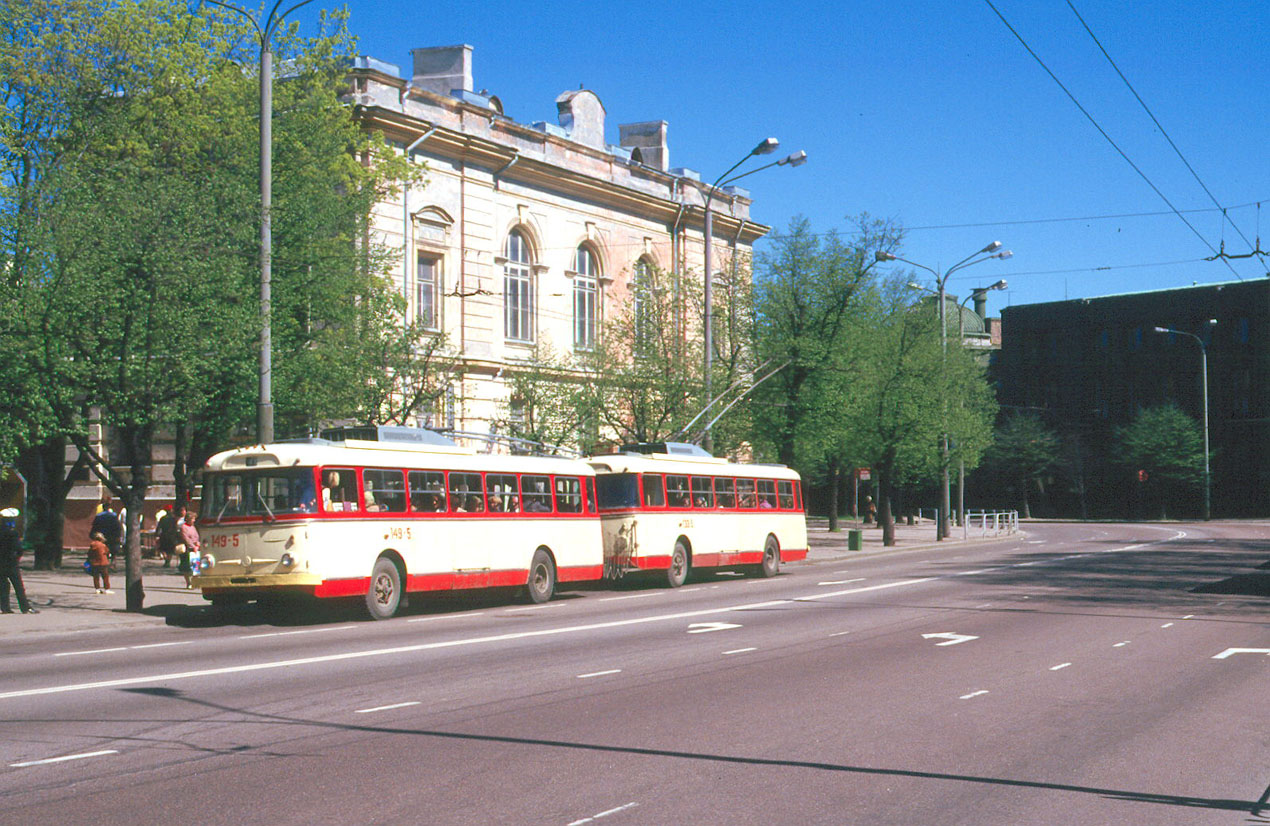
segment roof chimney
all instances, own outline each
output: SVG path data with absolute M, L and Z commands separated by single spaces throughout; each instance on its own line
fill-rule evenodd
M 559 124 L 566 130 L 571 140 L 602 150 L 605 148 L 604 132 L 605 124 L 605 110 L 597 95 L 590 90 L 580 89 L 562 93 L 556 100 Z
M 620 147 L 632 149 L 632 158 L 650 167 L 666 172 L 669 167 L 669 156 L 667 142 L 668 122 L 659 120 L 619 125 L 620 137 Z
M 471 64 L 473 47 L 465 44 L 460 45 L 422 48 L 410 50 L 413 60 L 413 75 L 411 83 L 414 87 L 438 94 L 448 96 L 452 91 L 457 90 L 469 92 L 473 91 L 472 68 Z

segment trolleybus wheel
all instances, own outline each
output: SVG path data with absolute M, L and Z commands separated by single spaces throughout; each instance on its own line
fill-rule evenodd
M 767 578 L 773 577 L 778 574 L 780 566 L 780 556 L 779 545 L 774 536 L 768 536 L 765 545 L 762 561 L 757 570 L 760 576 Z
M 555 568 L 549 553 L 542 549 L 538 549 L 532 558 L 526 590 L 526 596 L 529 602 L 536 604 L 546 603 L 552 598 L 556 581 Z
M 689 571 L 689 563 L 688 552 L 682 541 L 676 541 L 669 567 L 667 571 L 667 584 L 672 588 L 680 587 L 686 582 Z
M 371 618 L 377 620 L 388 619 L 395 615 L 401 603 L 402 593 L 401 575 L 396 565 L 388 557 L 380 557 L 376 562 L 373 570 L 369 589 L 366 595 L 366 608 Z

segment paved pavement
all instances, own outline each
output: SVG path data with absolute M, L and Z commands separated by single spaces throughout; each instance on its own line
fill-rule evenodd
M 145 592 L 145 607 L 140 614 L 125 611 L 125 581 L 122 562 L 116 562 L 117 571 L 111 577 L 114 594 L 97 594 L 93 588 L 91 576 L 83 571 L 84 552 L 69 551 L 64 557 L 62 568 L 56 571 L 33 571 L 29 554 L 24 557 L 23 576 L 28 596 L 40 614 L 21 614 L 16 611 L 16 600 L 12 600 L 13 614 L 0 616 L 0 638 L 28 639 L 33 635 L 63 634 L 131 627 L 154 627 L 164 625 L 170 616 L 208 605 L 197 589 L 187 591 L 175 565 L 165 569 L 159 560 L 143 559 L 143 585 Z M 896 544 L 889 548 L 882 546 L 882 531 L 875 526 L 863 526 L 843 520 L 837 533 L 829 533 L 826 519 L 813 517 L 808 520 L 809 550 L 808 563 L 864 557 L 936 545 L 933 521 L 927 520 L 912 526 L 901 524 L 896 526 Z M 862 529 L 862 551 L 848 551 L 848 532 L 852 527 Z M 959 528 L 944 544 L 953 545 L 968 542 L 992 541 L 993 537 L 970 536 L 964 539 Z

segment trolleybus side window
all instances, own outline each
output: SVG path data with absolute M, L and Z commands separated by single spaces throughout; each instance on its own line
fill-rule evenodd
M 552 496 L 549 476 L 524 475 L 522 479 L 522 496 L 525 513 L 548 513 L 552 511 Z
M 445 483 L 444 474 L 439 471 L 410 471 L 408 475 L 410 498 L 410 507 L 413 512 L 435 513 L 445 511 Z
M 322 471 L 322 500 L 323 510 L 341 512 L 357 510 L 357 474 L 352 468 L 327 468 Z
M 478 513 L 485 511 L 481 475 L 477 473 L 463 473 L 451 471 L 449 475 L 449 508 L 451 512 L 460 513 Z
M 598 499 L 599 510 L 612 510 L 634 508 L 638 506 L 638 480 L 636 475 L 632 473 L 607 473 L 596 476 L 596 484 Z
M 731 478 L 715 477 L 714 482 L 714 486 L 716 498 L 716 508 L 727 509 L 735 508 L 736 504 L 735 489 L 735 480 Z
M 757 503 L 755 491 L 755 480 L 743 478 L 737 480 L 737 489 L 738 507 L 745 509 L 753 509 L 757 507 Z
M 804 506 L 801 488 L 801 481 L 794 481 L 795 497 L 795 507 L 799 510 L 803 510 Z
M 693 502 L 694 507 L 700 509 L 709 509 L 714 507 L 714 500 L 710 477 L 703 477 L 693 476 L 691 479 L 691 486 Z
M 691 508 L 691 497 L 688 476 L 667 475 L 666 480 L 666 488 L 668 504 L 673 508 Z
M 786 510 L 793 510 L 796 506 L 793 481 L 787 480 L 778 480 L 778 495 L 780 508 Z
M 665 495 L 663 479 L 659 474 L 642 474 L 643 496 L 643 507 L 661 508 L 665 506 Z
M 758 507 L 761 509 L 775 509 L 777 505 L 776 483 L 772 480 L 767 480 L 761 479 L 757 481 Z
M 581 483 L 579 477 L 555 477 L 555 500 L 557 513 L 582 513 Z
M 517 476 L 513 474 L 498 474 L 488 473 L 485 479 L 488 505 L 490 512 L 503 513 L 514 513 L 520 510 L 519 490 Z
M 586 486 L 588 506 L 586 511 L 593 514 L 598 512 L 596 493 L 595 481 L 593 477 L 586 477 Z
M 404 513 L 406 508 L 405 474 L 400 470 L 368 470 L 363 470 L 363 482 L 366 510 L 374 512 Z

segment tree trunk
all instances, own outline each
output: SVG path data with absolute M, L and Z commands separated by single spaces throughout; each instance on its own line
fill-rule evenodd
M 895 542 L 895 528 L 891 508 L 892 478 L 893 474 L 890 463 L 879 463 L 875 471 L 878 475 L 877 489 L 878 493 L 878 518 L 882 528 L 883 545 L 887 547 L 894 546 Z
M 54 570 L 61 565 L 63 552 L 64 504 L 68 488 L 66 480 L 65 457 L 66 441 L 64 437 L 54 437 L 26 451 L 20 459 L 19 464 L 28 482 L 26 524 L 27 536 L 32 539 L 35 568 L 45 570 Z
M 840 531 L 839 522 L 839 507 L 841 471 L 838 463 L 835 459 L 829 463 L 830 492 L 828 512 L 829 532 L 836 532 Z
M 142 612 L 144 603 L 140 522 L 150 481 L 152 455 L 153 429 L 145 425 L 120 428 L 120 437 L 127 446 L 128 458 L 131 462 L 131 472 L 129 482 L 124 490 L 128 513 L 128 521 L 125 576 L 126 582 L 126 611 L 131 612 Z

